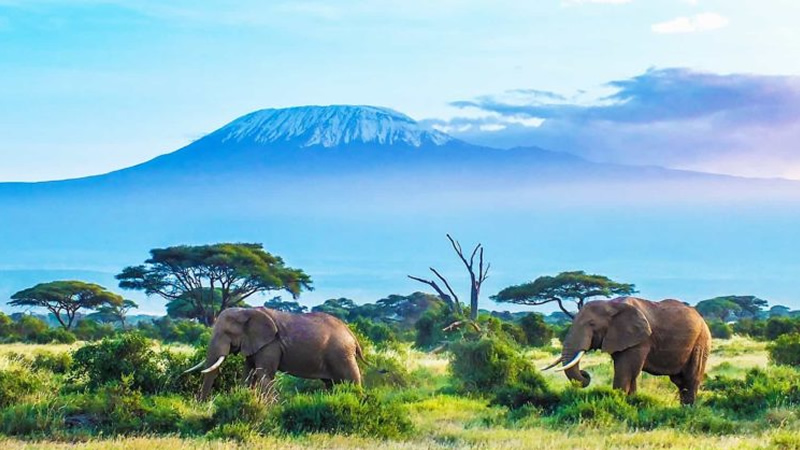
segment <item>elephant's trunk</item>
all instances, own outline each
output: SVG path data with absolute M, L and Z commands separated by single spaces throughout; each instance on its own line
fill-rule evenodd
M 582 387 L 587 387 L 591 381 L 591 376 L 587 372 L 580 369 L 580 363 L 578 362 L 571 367 L 565 370 L 565 373 L 568 378 L 573 381 L 578 381 Z M 563 357 L 563 364 L 566 365 L 577 357 L 579 356 L 577 351 L 568 351 L 566 350 L 562 353 Z
M 206 369 L 202 370 L 203 378 L 203 384 L 200 395 L 201 400 L 207 399 L 212 389 L 213 384 L 219 373 L 219 369 L 225 358 L 230 352 L 230 342 L 223 338 L 215 331 L 209 344 L 205 365 Z
M 581 329 L 579 329 L 577 325 L 573 325 L 564 342 L 562 352 L 562 362 L 563 366 L 571 366 L 564 370 L 566 375 L 570 380 L 579 382 L 582 387 L 586 387 L 590 384 L 591 378 L 587 372 L 580 369 L 580 365 L 579 361 L 585 351 L 589 351 L 591 344 L 591 334 Z

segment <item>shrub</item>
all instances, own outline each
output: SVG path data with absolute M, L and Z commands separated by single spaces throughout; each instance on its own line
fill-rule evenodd
M 32 437 L 45 436 L 52 439 L 58 430 L 64 426 L 64 415 L 65 411 L 62 406 L 51 403 L 37 403 L 35 404 L 25 403 L 16 404 L 2 410 L 0 417 L 0 434 L 11 436 L 21 436 Z
M 55 353 L 47 351 L 37 351 L 34 355 L 31 365 L 33 369 L 46 371 L 58 374 L 65 374 L 70 370 L 72 363 L 72 357 L 70 353 L 66 352 L 61 352 Z
M 771 361 L 776 364 L 792 366 L 796 367 L 800 366 L 800 333 L 781 335 L 778 339 L 770 343 L 767 347 Z
M 757 320 L 746 318 L 747 319 L 742 319 L 733 324 L 733 332 L 739 335 L 748 336 L 757 339 L 762 339 L 765 337 L 766 325 L 766 321 L 762 320 Z
M 764 334 L 766 339 L 770 341 L 773 341 L 785 334 L 800 333 L 800 321 L 787 317 L 770 317 L 767 321 Z
M 516 381 L 496 389 L 494 398 L 491 403 L 493 404 L 505 406 L 511 409 L 517 409 L 523 406 L 532 406 L 540 410 L 549 411 L 553 409 L 559 402 L 559 396 L 550 390 L 544 378 L 540 373 L 529 370 L 522 372 Z
M 535 347 L 549 346 L 554 335 L 554 331 L 544 320 L 544 315 L 537 313 L 530 313 L 522 318 L 520 321 L 520 326 L 526 337 L 528 345 Z
M 381 387 L 385 386 L 399 388 L 408 387 L 411 383 L 411 376 L 408 370 L 405 366 L 398 358 L 382 353 L 373 353 L 369 355 L 366 367 L 362 368 L 363 380 L 364 385 L 369 388 Z
M 72 332 L 79 340 L 86 341 L 94 341 L 113 336 L 115 334 L 115 330 L 113 326 L 109 324 L 103 324 L 90 319 L 83 319 L 78 322 Z
M 258 424 L 265 422 L 268 416 L 268 409 L 271 403 L 275 403 L 272 399 L 264 395 L 259 395 L 256 390 L 244 387 L 238 387 L 228 394 L 216 396 L 214 400 L 214 412 L 212 418 L 213 422 L 218 425 L 224 425 L 239 422 Z
M 733 336 L 733 331 L 731 327 L 727 323 L 720 321 L 713 321 L 708 324 L 712 337 L 718 339 L 729 339 Z
M 466 340 L 455 342 L 450 346 L 452 352 L 450 360 L 450 370 L 462 390 L 478 392 L 492 392 L 498 388 L 516 382 L 522 373 L 535 371 L 531 364 L 509 344 L 501 339 L 487 337 L 483 337 L 478 340 Z
M 402 406 L 395 402 L 383 401 L 372 395 L 363 395 L 353 386 L 342 385 L 336 387 L 330 392 L 319 392 L 308 394 L 299 394 L 288 400 L 282 407 L 279 414 L 280 427 L 287 433 L 296 434 L 319 432 L 351 434 L 386 439 L 396 439 L 407 435 L 413 430 L 413 426 Z
M 371 342 L 375 344 L 377 348 L 384 348 L 389 344 L 397 341 L 397 338 L 392 328 L 383 323 L 371 321 L 370 319 L 359 318 L 351 323 L 351 327 L 358 331 L 362 335 L 367 337 Z
M 8 406 L 18 402 L 25 396 L 43 389 L 44 385 L 40 377 L 36 376 L 24 367 L 17 366 L 0 371 L 0 408 Z
M 526 334 L 520 326 L 510 322 L 501 322 L 500 332 L 508 339 L 519 345 L 528 345 L 528 340 Z
M 790 407 L 800 405 L 800 371 L 787 367 L 775 367 L 767 371 L 760 369 L 752 369 L 747 372 L 743 380 L 722 376 L 714 377 L 706 383 L 705 388 L 712 393 L 707 401 L 708 405 L 714 408 L 727 410 L 732 414 L 743 417 L 752 417 L 764 413 L 768 408 L 777 406 Z
M 110 382 L 118 382 L 124 376 L 131 377 L 131 385 L 134 389 L 149 393 L 153 393 L 159 390 L 163 371 L 158 362 L 150 340 L 137 333 L 126 333 L 115 339 L 105 339 L 95 344 L 88 344 L 75 351 L 73 355 L 73 364 L 70 373 L 70 379 L 78 381 L 84 381 L 89 388 L 95 388 Z

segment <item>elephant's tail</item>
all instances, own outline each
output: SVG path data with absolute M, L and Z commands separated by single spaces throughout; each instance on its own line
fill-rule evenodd
M 368 362 L 364 356 L 363 351 L 359 342 L 356 339 L 356 347 L 355 352 L 356 356 L 359 360 L 365 364 L 368 364 Z

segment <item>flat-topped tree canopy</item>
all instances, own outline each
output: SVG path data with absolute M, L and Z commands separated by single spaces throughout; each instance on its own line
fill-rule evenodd
M 221 310 L 239 305 L 247 298 L 256 293 L 284 289 L 296 299 L 303 289 L 312 290 L 310 277 L 301 270 L 285 266 L 282 258 L 264 251 L 262 243 L 219 243 L 215 244 L 191 246 L 185 245 L 150 250 L 151 257 L 142 265 L 126 267 L 117 277 L 121 288 L 144 291 L 148 295 L 156 294 L 171 302 L 189 303 L 181 306 L 181 310 L 191 310 L 201 322 L 211 325 Z
M 92 310 L 105 306 L 121 306 L 124 300 L 120 295 L 110 292 L 100 285 L 73 280 L 67 281 L 56 281 L 38 284 L 30 288 L 22 290 L 12 295 L 8 305 L 22 307 L 39 307 L 44 308 L 51 312 L 62 326 L 66 329 L 71 329 L 77 312 L 82 309 Z
M 583 307 L 587 299 L 595 297 L 607 297 L 629 295 L 636 292 L 634 284 L 616 282 L 605 276 L 593 274 L 588 274 L 583 271 L 560 272 L 557 276 L 541 276 L 531 282 L 508 287 L 490 298 L 494 301 L 536 306 L 554 302 L 558 304 L 559 308 L 572 319 L 575 314 L 567 309 L 565 302 L 574 302 L 578 311 Z

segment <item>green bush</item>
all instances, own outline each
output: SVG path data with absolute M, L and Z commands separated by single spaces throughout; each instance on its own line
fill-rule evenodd
M 26 396 L 41 390 L 45 387 L 41 377 L 37 376 L 25 367 L 17 366 L 13 366 L 4 370 L 0 370 L 0 408 L 8 406 L 17 403 Z
M 50 439 L 56 438 L 60 429 L 64 427 L 65 417 L 65 410 L 62 405 L 51 402 L 46 403 L 25 403 L 15 404 L 2 410 L 0 417 L 0 434 L 11 436 L 40 437 L 46 437 Z
M 725 339 L 730 339 L 733 335 L 733 331 L 730 325 L 724 322 L 720 321 L 713 321 L 708 324 L 711 334 L 713 338 L 727 340 Z
M 72 357 L 70 353 L 66 352 L 61 352 L 55 353 L 47 351 L 39 351 L 34 354 L 31 366 L 33 369 L 51 372 L 55 374 L 65 374 L 70 370 L 72 363 Z
M 733 324 L 733 329 L 734 333 L 743 336 L 748 336 L 755 339 L 762 339 L 765 337 L 766 327 L 766 321 L 747 318 L 746 319 L 742 319 Z
M 787 317 L 772 317 L 767 320 L 764 333 L 766 340 L 773 341 L 783 335 L 796 333 L 800 333 L 800 320 Z
M 527 344 L 534 347 L 540 347 L 550 345 L 552 339 L 554 335 L 554 331 L 544 320 L 544 315 L 537 313 L 530 313 L 522 318 L 520 321 L 520 326 L 526 337 Z
M 767 347 L 771 361 L 776 364 L 800 367 L 800 333 L 781 335 L 778 339 L 770 343 Z
M 111 339 L 104 339 L 98 343 L 85 345 L 73 353 L 73 362 L 70 374 L 71 379 L 80 382 L 84 382 L 86 386 L 93 389 L 105 384 L 120 381 L 124 376 L 131 377 L 131 385 L 134 389 L 149 393 L 157 392 L 162 386 L 163 367 L 159 364 L 150 340 L 137 333 L 126 333 L 117 338 Z
M 216 396 L 213 403 L 214 407 L 214 412 L 212 418 L 213 422 L 217 425 L 223 425 L 241 422 L 255 424 L 260 424 L 266 421 L 269 413 L 269 407 L 276 402 L 265 393 L 259 394 L 257 390 L 244 387 L 238 387 L 231 392 L 224 395 Z
M 383 353 L 371 353 L 366 366 L 362 368 L 363 383 L 367 388 L 384 387 L 404 388 L 410 386 L 411 382 L 411 375 L 406 367 L 399 359 Z
M 408 435 L 414 429 L 407 413 L 399 403 L 381 400 L 373 395 L 365 395 L 353 386 L 341 385 L 328 392 L 319 392 L 307 394 L 299 394 L 291 398 L 281 407 L 278 418 L 280 426 L 285 433 L 296 434 L 321 432 L 328 433 L 354 434 L 368 437 L 387 439 L 397 439 Z
M 376 322 L 363 318 L 359 318 L 351 323 L 351 328 L 355 328 L 360 334 L 367 337 L 376 347 L 381 349 L 386 348 L 386 346 L 397 341 L 396 335 L 393 329 L 384 323 Z
M 109 324 L 103 324 L 90 319 L 83 319 L 78 322 L 72 332 L 79 340 L 86 341 L 94 341 L 113 336 L 115 334 L 115 330 L 113 326 Z
M 715 376 L 705 384 L 705 389 L 712 393 L 705 403 L 713 408 L 725 410 L 734 415 L 742 417 L 753 417 L 763 414 L 769 407 L 797 407 L 800 403 L 800 371 L 787 367 L 774 367 L 767 371 L 760 369 L 752 369 L 747 372 L 743 380 L 724 376 Z
M 517 380 L 509 384 L 498 387 L 495 391 L 494 399 L 490 403 L 507 407 L 511 409 L 516 409 L 526 406 L 532 406 L 540 410 L 551 411 L 559 402 L 559 396 L 550 389 L 545 379 L 540 373 L 529 370 L 527 370 L 519 375 Z
M 477 340 L 462 340 L 451 344 L 450 370 L 461 390 L 469 392 L 481 392 L 490 393 L 501 387 L 517 382 L 522 374 L 536 371 L 530 363 L 508 343 L 502 339 L 487 337 L 483 337 Z

